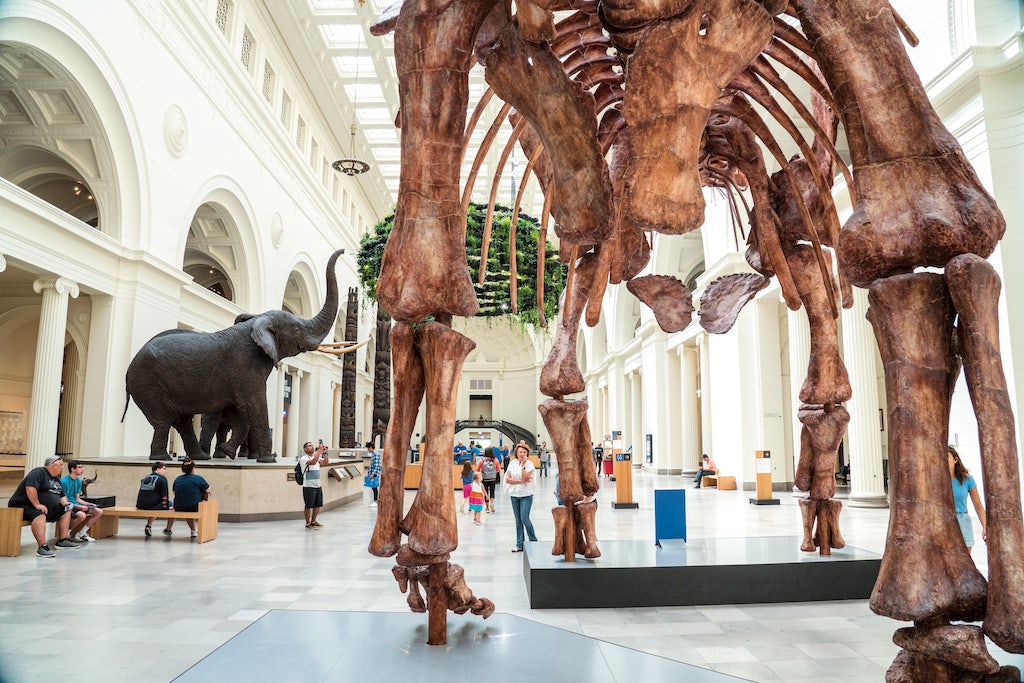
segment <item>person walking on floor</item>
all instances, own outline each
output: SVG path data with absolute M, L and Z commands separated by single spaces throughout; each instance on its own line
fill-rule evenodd
M 501 465 L 500 452 L 497 447 L 491 447 L 491 449 L 478 463 L 477 470 L 481 475 L 484 488 L 487 495 L 487 501 L 485 507 L 485 511 L 490 513 L 494 511 L 494 499 Z
M 974 544 L 974 537 L 973 524 L 970 518 L 967 507 L 967 498 L 970 497 L 981 524 L 983 541 L 987 541 L 987 525 L 986 512 L 980 498 L 976 482 L 962 462 L 958 452 L 950 445 L 947 450 L 947 457 L 957 518 L 965 543 L 970 550 Z
M 481 513 L 486 503 L 486 495 L 482 480 L 482 476 L 480 472 L 474 472 L 472 482 L 470 487 L 469 508 L 473 515 L 473 520 L 475 525 L 482 525 Z
M 304 453 L 300 458 L 300 462 L 304 462 L 305 471 L 302 486 L 304 502 L 304 516 L 307 529 L 317 529 L 323 526 L 316 520 L 323 503 L 323 497 L 321 477 L 321 466 L 329 464 L 327 453 L 327 446 L 322 443 L 316 447 L 310 442 L 306 442 L 303 446 Z
M 530 541 L 537 541 L 535 533 L 530 516 L 535 489 L 534 477 L 535 469 L 529 458 L 529 448 L 522 442 L 515 447 L 514 453 L 515 457 L 511 462 L 506 473 L 505 480 L 510 497 L 516 525 L 516 544 L 511 552 L 522 552 L 524 545 L 524 529 Z
M 367 473 L 371 480 L 375 480 L 378 486 L 370 486 L 373 497 L 373 501 L 370 503 L 370 507 L 377 507 L 378 503 L 380 478 L 382 467 L 382 461 L 380 453 L 376 451 L 373 442 L 367 442 L 365 446 L 370 457 Z
M 461 477 L 463 498 L 459 508 L 460 513 L 465 513 L 468 502 L 470 497 L 471 487 L 473 480 L 473 467 L 468 460 L 462 463 Z
M 195 463 L 190 460 L 184 460 L 181 466 L 183 474 L 178 476 L 173 483 L 174 500 L 175 510 L 183 512 L 197 512 L 199 508 L 199 503 L 208 497 L 210 485 L 203 477 L 194 473 Z M 190 529 L 190 537 L 193 539 L 197 538 L 196 520 L 187 518 L 186 522 Z M 167 526 L 163 533 L 169 537 L 172 533 L 171 529 L 175 520 L 172 518 L 167 521 Z
M 549 476 L 550 452 L 547 448 L 546 442 L 542 442 L 538 450 L 538 457 L 540 465 L 540 469 L 539 476 Z

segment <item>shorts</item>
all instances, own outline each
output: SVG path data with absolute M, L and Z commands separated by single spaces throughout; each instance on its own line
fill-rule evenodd
M 46 515 L 46 522 L 55 522 L 62 517 L 65 513 L 64 507 L 58 504 L 57 506 L 50 506 Z M 32 506 L 26 506 L 16 505 L 10 507 L 20 507 L 23 511 L 23 520 L 29 522 L 33 521 L 37 517 L 43 514 L 36 508 Z
M 470 496 L 471 488 L 471 484 L 464 484 L 463 487 L 463 498 L 467 500 Z
M 968 512 L 957 512 L 957 518 L 966 546 L 969 548 L 973 547 L 974 543 L 974 536 L 973 523 Z
M 319 508 L 323 506 L 323 492 L 321 487 L 303 487 L 303 497 L 306 509 L 315 508 Z

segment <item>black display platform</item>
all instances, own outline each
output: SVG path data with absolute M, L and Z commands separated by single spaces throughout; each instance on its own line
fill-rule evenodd
M 88 502 L 95 504 L 97 507 L 102 508 L 114 507 L 116 504 L 116 496 L 112 495 L 99 495 L 97 496 L 83 496 L 82 498 Z
M 447 614 L 448 641 L 442 646 L 426 645 L 428 614 L 272 610 L 174 680 L 181 683 L 241 681 L 246 682 L 304 683 L 345 681 L 439 683 L 476 683 L 482 681 L 584 681 L 588 683 L 628 683 L 662 681 L 685 681 L 689 683 L 731 683 L 743 679 L 652 655 L 511 615 L 496 613 L 486 620 L 470 614 Z
M 880 568 L 881 555 L 849 546 L 824 557 L 799 551 L 801 537 L 786 537 L 690 539 L 683 547 L 657 547 L 653 541 L 598 541 L 603 556 L 592 561 L 578 555 L 575 562 L 566 563 L 563 556 L 551 556 L 551 543 L 526 543 L 523 570 L 531 608 L 603 608 L 771 603 L 857 599 L 868 599 Z
M 750 504 L 759 505 L 781 505 L 781 500 L 773 498 L 765 499 L 752 498 L 748 499 Z

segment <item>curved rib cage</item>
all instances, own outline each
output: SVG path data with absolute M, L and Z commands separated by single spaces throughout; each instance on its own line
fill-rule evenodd
M 377 298 L 395 320 L 396 403 L 387 441 L 379 512 L 370 552 L 440 572 L 457 545 L 447 468 L 455 382 L 473 342 L 450 330 L 450 316 L 476 313 L 463 247 L 465 210 L 483 159 L 507 116 L 514 132 L 500 154 L 502 166 L 517 143 L 529 159 L 520 188 L 532 172 L 545 193 L 540 240 L 551 218 L 570 270 L 550 354 L 541 374 L 541 414 L 556 446 L 564 507 L 556 509 L 556 554 L 599 556 L 589 499 L 596 493 L 585 402 L 563 399 L 586 388 L 575 358 L 579 323 L 596 324 L 605 287 L 622 282 L 650 308 L 665 331 L 680 331 L 691 322 L 691 294 L 677 278 L 639 274 L 650 260 L 650 232 L 676 236 L 699 228 L 705 219 L 702 186 L 725 190 L 753 272 L 726 276 L 710 284 L 701 298 L 700 324 L 712 333 L 728 332 L 744 304 L 775 275 L 789 309 L 805 308 L 811 330 L 811 360 L 800 395 L 801 453 L 795 483 L 809 495 L 802 502 L 805 551 L 843 548 L 833 476 L 837 448 L 850 417 L 841 404 L 852 397 L 835 330 L 839 304 L 852 304 L 851 284 L 869 289 L 870 316 L 886 368 L 892 511 L 887 547 L 870 605 L 877 613 L 916 623 L 895 636 L 903 650 L 889 671 L 893 680 L 932 680 L 1009 675 L 985 651 L 983 633 L 1009 651 L 1024 652 L 1024 536 L 1013 422 L 998 352 L 996 308 L 999 280 L 986 261 L 1006 228 L 1002 216 L 928 101 L 900 41 L 917 41 L 886 0 L 521 0 L 508 0 L 410 0 L 389 10 L 373 27 L 374 34 L 394 32 L 401 102 L 402 172 L 394 229 L 385 251 Z M 950 389 L 962 362 L 978 416 L 989 520 L 989 585 L 974 567 L 957 530 L 944 460 Z M 424 482 L 408 514 L 401 517 L 402 455 L 423 393 L 429 404 Z M 468 73 L 475 60 L 483 64 L 490 88 L 468 118 Z M 831 195 L 835 170 L 843 174 L 855 211 L 841 227 Z M 458 185 L 469 137 L 477 125 L 489 126 L 464 188 Z M 429 596 L 431 643 L 444 643 L 445 595 Z M 788 135 L 800 153 L 788 159 L 762 112 Z M 807 83 L 810 102 L 803 102 L 780 75 L 780 67 Z M 845 166 L 833 145 L 841 123 L 849 143 L 853 168 Z M 485 104 L 495 96 L 505 103 L 495 121 L 482 121 Z M 783 107 L 789 106 L 813 137 L 806 141 Z M 924 265 L 945 269 L 945 274 L 913 272 Z M 781 169 L 768 175 L 765 151 Z M 949 623 L 984 619 L 982 627 Z M 437 321 L 412 330 L 428 314 Z M 513 298 L 517 263 L 511 254 Z M 491 204 L 500 175 L 491 178 Z

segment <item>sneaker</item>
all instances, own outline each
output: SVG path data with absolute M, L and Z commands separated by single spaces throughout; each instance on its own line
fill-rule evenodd
M 168 536 L 166 537 L 171 537 L 173 533 L 171 529 L 166 529 L 166 528 L 162 530 L 163 535 Z
M 197 531 L 194 530 L 190 532 L 190 538 L 192 539 L 196 539 L 198 534 L 197 535 Z
M 376 502 L 371 502 L 369 505 L 370 508 L 373 508 L 378 507 L 378 503 Z
M 78 548 L 79 545 L 68 538 L 60 540 L 55 544 L 57 548 L 61 548 L 65 549 L 70 548 Z
M 147 525 L 146 525 L 144 530 L 146 538 L 147 537 L 151 537 L 152 535 L 152 531 L 151 526 Z
M 45 544 L 38 547 L 37 551 L 37 555 L 44 557 L 54 557 L 56 554 L 54 550 L 49 547 L 50 546 Z
M 83 531 L 77 536 L 77 540 L 89 543 L 96 541 L 96 539 L 90 536 L 87 532 Z
M 323 526 L 323 525 L 318 522 L 313 522 L 312 521 L 311 526 L 315 528 L 319 528 Z

